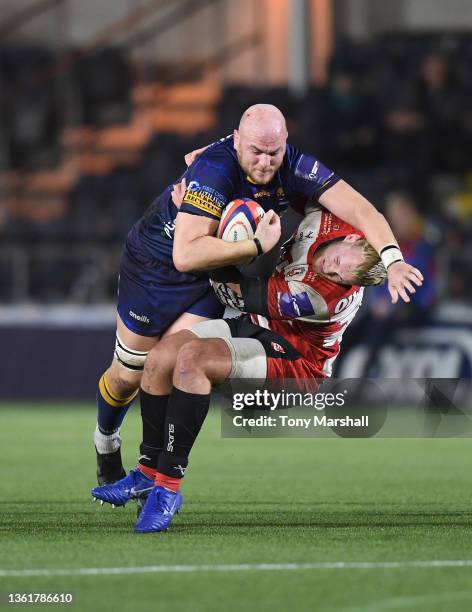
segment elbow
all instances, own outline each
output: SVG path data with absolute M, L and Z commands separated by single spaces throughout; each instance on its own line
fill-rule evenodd
M 186 273 L 191 272 L 192 270 L 191 262 L 187 256 L 183 253 L 176 253 L 176 251 L 174 248 L 173 255 L 173 262 L 175 267 L 179 272 Z

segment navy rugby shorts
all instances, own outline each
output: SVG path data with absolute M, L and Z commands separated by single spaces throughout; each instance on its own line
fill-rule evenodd
M 189 313 L 213 319 L 222 317 L 225 308 L 219 302 L 207 278 L 198 278 L 194 281 L 178 282 L 178 272 L 160 263 L 135 256 L 137 253 L 131 254 L 125 247 L 120 264 L 117 311 L 121 319 L 128 329 L 139 335 L 151 337 L 158 337 L 184 313 Z

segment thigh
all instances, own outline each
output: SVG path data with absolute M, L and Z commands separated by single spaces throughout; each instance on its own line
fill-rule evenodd
M 253 323 L 249 315 L 244 315 L 236 319 L 228 319 L 226 322 L 233 338 L 251 338 L 258 341 L 263 348 L 266 362 L 266 381 L 277 381 L 284 382 L 290 380 L 298 387 L 309 389 L 318 387 L 317 383 L 312 382 L 316 379 L 325 377 L 319 370 L 317 364 L 307 358 L 291 343 L 290 338 L 285 337 L 271 330 Z
M 186 312 L 181 315 L 178 318 L 163 334 L 161 337 L 161 340 L 171 335 L 184 330 L 192 331 L 191 328 L 195 325 L 202 322 L 209 320 L 209 317 L 205 317 Z
M 182 323 L 177 323 L 178 319 L 185 313 L 197 317 L 194 321 L 210 318 L 217 318 L 221 316 L 223 307 L 219 304 L 207 280 L 198 280 L 190 283 L 172 284 L 171 279 L 147 280 L 136 275 L 131 275 L 126 267 L 122 266 L 120 274 L 117 311 L 122 323 L 131 332 L 139 336 L 152 338 L 161 336 L 165 333 L 172 333 L 182 327 Z
M 196 299 L 166 330 L 160 338 L 163 338 L 182 330 L 188 330 L 194 325 L 212 319 L 220 319 L 224 311 L 224 306 L 219 303 L 213 290 L 211 287 Z
M 227 378 L 234 379 L 257 379 L 262 382 L 266 379 L 267 369 L 266 351 L 259 339 L 248 337 L 244 334 L 240 334 L 236 328 L 229 325 L 227 320 L 220 319 L 203 322 L 193 327 L 191 331 L 204 343 L 214 343 L 207 346 L 218 346 L 220 351 L 218 354 L 215 349 L 216 358 L 222 357 L 223 365 L 221 371 L 225 373 L 225 377 L 219 379 L 219 383 Z
M 174 372 L 174 385 L 180 387 L 179 382 L 184 382 L 189 393 L 203 393 L 202 388 L 206 388 L 207 380 L 213 385 L 223 383 L 230 375 L 233 363 L 232 353 L 227 343 L 227 339 L 213 338 L 202 338 L 196 339 L 195 335 L 193 340 L 183 345 L 179 351 Z M 205 380 L 202 386 L 202 372 Z
M 159 337 L 155 336 L 143 336 L 129 329 L 118 314 L 117 317 L 117 335 L 124 345 L 132 350 L 139 351 L 150 351 L 157 342 Z

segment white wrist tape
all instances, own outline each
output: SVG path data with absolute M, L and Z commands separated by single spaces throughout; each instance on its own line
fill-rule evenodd
M 404 261 L 404 259 L 400 249 L 396 244 L 390 244 L 383 247 L 380 252 L 380 258 L 386 269 L 391 265 L 396 262 L 400 261 Z

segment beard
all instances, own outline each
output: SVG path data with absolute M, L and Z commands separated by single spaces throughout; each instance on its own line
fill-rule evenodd
M 251 169 L 250 166 L 245 163 L 240 155 L 239 151 L 236 150 L 239 165 L 246 174 L 255 184 L 262 185 L 268 184 L 273 178 L 278 168 L 272 168 L 268 171 L 263 173 L 258 170 Z
M 250 178 L 256 183 L 260 185 L 265 185 L 269 183 L 273 178 L 275 174 L 276 170 L 272 170 L 267 172 L 262 173 L 261 171 L 253 171 L 247 173 Z

